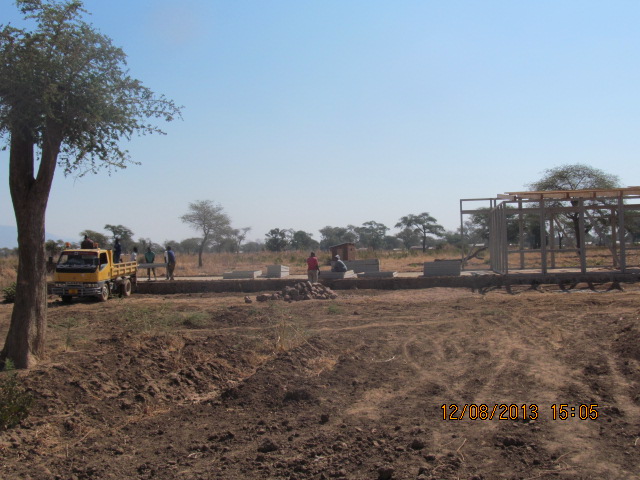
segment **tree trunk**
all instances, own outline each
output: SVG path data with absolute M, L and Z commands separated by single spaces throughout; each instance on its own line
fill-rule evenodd
M 198 266 L 201 268 L 203 265 L 202 256 L 203 254 L 204 244 L 201 244 L 198 251 Z
M 577 214 L 571 216 L 572 225 L 574 230 L 576 243 L 576 247 L 578 251 L 578 255 L 580 255 L 580 250 L 581 240 L 583 233 L 580 229 L 579 215 Z
M 199 244 L 198 257 L 198 266 L 201 268 L 203 265 L 202 257 L 204 249 L 207 243 L 208 237 L 208 233 L 204 232 L 204 236 L 202 241 L 200 245 Z
M 47 294 L 46 276 L 45 235 L 45 213 L 60 145 L 59 127 L 53 125 L 45 135 L 38 174 L 34 178 L 34 142 L 31 136 L 22 132 L 12 132 L 10 148 L 9 183 L 18 231 L 19 259 L 15 302 L 12 313 L 10 326 L 0 360 L 11 359 L 17 368 L 28 368 L 34 364 L 38 357 L 42 357 L 45 351 Z

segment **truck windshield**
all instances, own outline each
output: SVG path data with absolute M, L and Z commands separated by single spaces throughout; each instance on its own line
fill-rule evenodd
M 91 270 L 95 269 L 98 265 L 98 257 L 95 253 L 79 252 L 63 252 L 60 257 L 57 264 L 57 269 L 62 270 L 72 269 Z

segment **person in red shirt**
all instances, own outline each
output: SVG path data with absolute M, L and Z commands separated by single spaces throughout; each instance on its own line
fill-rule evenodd
M 308 281 L 313 284 L 314 283 L 318 283 L 318 279 L 319 271 L 320 270 L 318 260 L 314 252 L 311 252 L 309 257 L 307 258 L 308 274 Z

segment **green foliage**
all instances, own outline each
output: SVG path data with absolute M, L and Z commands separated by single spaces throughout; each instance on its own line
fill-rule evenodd
M 266 233 L 266 239 L 265 246 L 267 250 L 274 252 L 280 252 L 284 250 L 289 246 L 290 242 L 290 231 L 286 229 L 275 228 Z
M 319 243 L 312 238 L 312 234 L 301 230 L 293 232 L 291 239 L 291 249 L 296 250 L 311 250 L 319 248 Z
M 223 211 L 223 207 L 219 204 L 215 204 L 210 200 L 200 200 L 189 204 L 189 211 L 181 217 L 182 222 L 187 224 L 192 228 L 202 233 L 199 245 L 199 267 L 202 267 L 202 254 L 204 250 L 210 243 L 221 244 L 235 233 L 231 227 L 231 221 L 229 216 Z
M 358 246 L 375 250 L 381 249 L 384 245 L 384 239 L 389 228 L 383 224 L 372 220 L 367 222 L 363 223 L 361 227 L 348 226 L 358 235 Z
M 585 164 L 568 164 L 545 170 L 543 177 L 539 180 L 528 185 L 529 187 L 537 191 L 574 190 L 583 189 L 608 189 L 620 187 L 620 179 L 616 176 Z M 584 230 L 580 232 L 579 221 L 580 216 L 578 211 L 562 213 L 557 216 L 559 220 L 572 230 L 576 245 L 580 245 L 582 235 L 588 235 L 592 229 L 603 231 L 610 227 L 610 223 L 606 213 L 596 210 L 592 213 L 593 220 L 587 218 L 584 222 Z M 584 204 L 589 205 L 603 203 L 596 200 L 586 200 Z M 563 203 L 559 201 L 546 203 L 550 207 L 559 206 Z M 572 207 L 577 207 L 580 203 L 576 200 L 571 200 Z
M 606 173 L 602 170 L 583 164 L 569 164 L 545 170 L 543 177 L 539 180 L 528 185 L 534 190 L 539 191 L 564 190 L 591 189 L 598 189 L 617 188 L 620 184 L 620 179 L 615 175 Z
M 438 221 L 427 212 L 422 213 L 417 215 L 411 214 L 402 217 L 395 226 L 396 228 L 413 229 L 414 232 L 420 236 L 422 240 L 423 253 L 428 245 L 429 236 L 438 237 L 442 237 L 445 235 L 445 231 L 443 227 L 436 222 Z M 404 236 L 408 237 L 406 230 Z
M 60 322 L 60 327 L 64 329 L 65 335 L 64 334 L 65 347 L 65 351 L 68 351 L 74 343 L 73 341 L 74 339 L 73 330 L 80 324 L 78 320 L 73 317 L 69 317 Z
M 12 282 L 12 283 L 3 289 L 3 293 L 4 301 L 7 303 L 14 303 L 15 299 L 17 284 L 16 282 Z
M 419 233 L 415 228 L 408 227 L 404 227 L 400 232 L 396 234 L 396 237 L 401 240 L 405 248 L 409 249 L 413 246 L 420 245 L 421 241 L 421 237 Z M 400 226 L 395 228 L 401 228 Z
M 355 243 L 358 237 L 356 233 L 349 228 L 326 226 L 318 231 L 321 233 L 320 249 L 327 250 L 332 246 L 344 243 Z
M 84 12 L 81 1 L 18 0 L 16 4 L 26 19 L 34 19 L 36 27 L 30 31 L 3 24 L 0 31 L 0 132 L 21 133 L 23 141 L 42 146 L 46 141 L 61 145 L 58 161 L 66 173 L 75 172 L 80 175 L 96 171 L 100 166 L 108 169 L 124 167 L 131 162 L 129 155 L 120 145 L 120 138 L 130 139 L 133 134 L 163 133 L 159 128 L 148 122 L 148 118 L 171 120 L 180 113 L 180 109 L 164 97 L 156 95 L 139 81 L 129 76 L 125 53 L 113 44 L 110 38 L 100 33 L 82 19 Z
M 196 312 L 187 314 L 182 318 L 181 323 L 185 328 L 200 329 L 206 327 L 209 323 L 209 315 L 205 312 Z
M 337 315 L 342 313 L 342 309 L 338 304 L 332 303 L 331 304 L 327 306 L 327 313 L 331 315 Z
M 210 319 L 209 314 L 203 311 L 189 312 L 181 312 L 177 311 L 169 304 L 165 304 L 159 307 L 143 307 L 127 304 L 123 310 L 122 319 L 124 328 L 129 332 L 135 334 L 165 334 L 176 328 L 190 328 L 197 329 L 206 327 Z
M 133 239 L 134 232 L 127 227 L 122 225 L 112 225 L 108 224 L 103 227 L 112 233 L 113 241 L 118 239 L 124 252 L 130 252 L 133 247 L 135 243 Z M 102 247 L 107 247 L 106 242 Z
M 16 372 L 13 371 L 13 365 L 10 359 L 5 361 L 4 372 L 0 373 L 0 430 L 5 430 L 14 427 L 27 417 L 33 402 L 33 398 L 31 394 L 27 392 L 20 382 Z

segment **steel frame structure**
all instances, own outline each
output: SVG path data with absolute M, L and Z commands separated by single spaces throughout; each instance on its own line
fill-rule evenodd
M 623 273 L 630 267 L 639 265 L 629 265 L 627 253 L 632 250 L 640 250 L 640 246 L 628 241 L 627 231 L 633 217 L 640 217 L 640 187 L 625 187 L 627 188 L 549 191 L 509 192 L 493 198 L 460 199 L 460 220 L 463 243 L 462 254 L 463 268 L 469 245 L 465 244 L 465 215 L 488 214 L 490 267 L 493 272 L 506 275 L 512 270 L 531 269 L 532 252 L 536 270 L 543 274 L 556 267 L 556 255 L 561 252 L 576 252 L 577 264 L 561 268 L 579 268 L 581 273 L 587 273 L 589 253 L 593 248 L 585 242 L 586 222 L 603 238 L 608 236 L 612 260 L 611 270 Z M 561 242 L 557 242 L 556 236 L 564 233 L 564 227 L 560 219 L 569 217 L 582 234 L 577 236 L 579 243 L 571 248 L 562 248 Z M 539 226 L 538 248 L 526 248 L 525 241 L 526 234 L 532 235 L 526 226 L 536 219 Z M 516 221 L 518 232 L 516 245 L 508 243 L 507 227 Z M 468 202 L 488 202 L 489 207 L 471 209 L 465 208 Z

